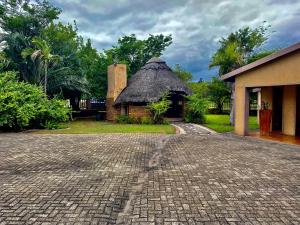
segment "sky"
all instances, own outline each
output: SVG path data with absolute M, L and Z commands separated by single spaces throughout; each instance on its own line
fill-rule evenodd
M 271 26 L 269 40 L 261 49 L 278 49 L 283 48 L 300 41 L 300 0 L 204 0 L 49 0 L 56 6 L 63 10 L 59 20 L 65 23 L 72 23 L 75 19 L 78 26 L 80 35 L 87 39 L 91 39 L 94 47 L 101 51 L 109 48 L 117 42 L 118 38 L 125 35 L 136 34 L 138 38 L 142 39 L 147 38 L 149 34 L 171 34 L 173 38 L 173 42 L 163 54 L 161 58 L 165 60 L 170 67 L 179 64 L 185 69 L 193 73 L 193 81 L 197 81 L 201 78 L 208 81 L 212 76 L 217 76 L 217 69 L 209 70 L 208 67 L 212 56 L 217 49 L 220 38 L 228 36 L 230 33 L 246 26 L 254 28 L 261 25 L 265 22 Z

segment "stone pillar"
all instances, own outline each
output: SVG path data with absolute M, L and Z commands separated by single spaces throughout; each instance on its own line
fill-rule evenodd
M 114 64 L 109 66 L 108 67 L 108 86 L 106 102 L 106 119 L 110 121 L 114 121 L 118 115 L 120 115 L 121 111 L 121 107 L 115 107 L 114 104 L 115 101 L 124 88 L 127 86 L 127 82 L 126 65 L 124 64 Z
M 249 107 L 249 91 L 244 86 L 240 86 L 236 85 L 235 88 L 235 133 L 239 135 L 247 135 L 248 133 L 248 127 Z
M 283 117 L 282 115 L 283 123 L 282 130 L 284 134 L 294 136 L 296 132 L 296 86 L 294 85 L 292 86 L 284 86 L 283 91 Z

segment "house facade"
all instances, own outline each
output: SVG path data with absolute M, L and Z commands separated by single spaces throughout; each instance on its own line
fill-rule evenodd
M 249 102 L 249 91 L 256 88 L 260 88 L 260 101 L 268 105 L 272 112 L 271 130 L 280 132 L 285 135 L 300 136 L 300 42 L 287 48 L 283 49 L 278 52 L 247 65 L 222 76 L 221 79 L 230 82 L 235 82 L 235 132 L 240 135 L 248 135 Z
M 164 61 L 158 58 L 152 58 L 135 74 L 127 82 L 126 65 L 122 64 L 113 64 L 108 67 L 108 86 L 106 106 L 107 116 L 107 120 L 113 121 L 120 115 L 127 115 L 135 119 L 140 119 L 143 117 L 150 117 L 151 115 L 147 107 L 148 103 L 159 101 L 164 94 L 168 93 L 171 104 L 170 108 L 164 117 L 177 118 L 182 118 L 184 114 L 185 96 L 191 94 L 191 91 L 182 80 L 180 80 L 177 76 L 167 65 Z

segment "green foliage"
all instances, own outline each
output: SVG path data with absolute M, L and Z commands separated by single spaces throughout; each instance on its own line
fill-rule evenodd
M 191 81 L 192 77 L 192 74 L 188 71 L 187 71 L 182 68 L 181 67 L 179 64 L 176 64 L 173 70 L 178 77 L 185 82 L 187 82 Z
M 157 124 L 163 123 L 163 116 L 167 111 L 169 108 L 171 104 L 171 102 L 168 98 L 169 96 L 168 94 L 164 94 L 160 101 L 154 102 L 152 102 L 147 105 L 147 106 L 152 114 L 152 118 L 154 123 Z
M 58 18 L 59 14 L 61 13 L 60 9 L 53 6 L 47 1 L 41 1 L 19 0 L 4 0 L 0 5 L 0 24 L 3 29 L 4 30 L 10 33 L 21 33 L 27 36 L 33 37 L 39 35 L 42 29 L 48 25 L 49 23 Z
M 136 123 L 135 119 L 131 117 L 130 117 L 127 115 L 120 115 L 116 118 L 116 122 L 122 124 L 132 124 Z
M 70 109 L 66 107 L 66 102 L 62 100 L 56 99 L 58 98 L 54 98 L 49 100 L 44 101 L 44 102 L 37 117 L 40 122 L 40 124 L 48 129 L 55 129 L 60 128 L 60 123 L 63 122 L 68 121 L 70 117 Z
M 188 83 L 189 88 L 191 89 L 194 94 L 197 94 L 203 97 L 207 97 L 208 95 L 208 82 L 203 81 L 201 82 L 192 82 Z
M 30 56 L 30 58 L 33 63 L 33 67 L 35 72 L 35 76 L 36 80 L 35 79 L 34 83 L 45 86 L 44 87 L 44 91 L 47 95 L 47 91 L 48 69 L 50 63 L 54 64 L 55 63 L 60 61 L 60 56 L 51 54 L 52 50 L 47 41 L 43 40 L 44 39 L 34 37 L 32 40 L 33 45 L 34 44 L 35 48 L 27 48 L 23 50 L 21 54 L 24 59 L 29 58 Z
M 246 64 L 247 64 L 247 60 L 257 53 L 255 51 L 263 45 L 267 41 L 268 37 L 268 29 L 271 27 L 264 24 L 263 25 L 253 29 L 249 27 L 242 28 L 235 32 L 230 34 L 227 38 L 223 38 L 219 41 L 220 47 L 213 56 L 211 61 L 210 68 L 218 66 L 219 68 L 219 75 L 225 74 Z
M 134 33 L 130 35 L 121 37 L 118 41 L 117 45 L 110 49 L 105 51 L 108 59 L 112 62 L 118 62 L 127 64 L 128 68 L 128 74 L 131 75 L 136 73 L 147 61 L 153 57 L 157 57 L 161 56 L 163 51 L 172 43 L 172 39 L 171 35 L 165 36 L 161 34 L 159 35 L 151 35 L 147 39 L 143 40 L 138 40 Z
M 197 123 L 202 124 L 205 122 L 205 114 L 207 110 L 208 103 L 207 99 L 203 98 L 200 94 L 194 94 L 186 97 L 188 101 L 187 100 L 186 107 L 185 118 L 185 122 Z
M 213 77 L 211 81 L 208 84 L 208 96 L 209 100 L 215 103 L 217 108 L 217 113 L 222 113 L 223 105 L 225 101 L 230 99 L 230 89 L 228 85 L 223 81 L 215 77 Z
M 247 64 L 251 63 L 267 56 L 272 54 L 276 52 L 276 50 L 266 50 L 268 51 L 264 51 L 251 55 L 247 60 Z
M 11 72 L 0 73 L 0 128 L 5 129 L 11 129 L 18 130 L 33 126 L 40 126 L 44 127 L 50 123 L 55 124 L 67 120 L 69 111 L 66 107 L 66 103 L 63 101 L 55 99 L 49 100 L 39 87 L 23 82 L 17 81 L 16 73 Z
M 5 54 L 11 61 L 13 70 L 19 71 L 21 78 L 24 80 L 30 76 L 30 69 L 27 67 L 26 62 L 21 55 L 21 53 L 24 49 L 33 47 L 32 38 L 41 35 L 43 29 L 49 25 L 53 21 L 58 18 L 61 11 L 57 8 L 51 5 L 48 1 L 12 0 L 5 0 L 0 3 L 0 26 L 5 32 L 3 36 L 0 41 L 6 41 L 6 46 L 4 49 Z
M 140 123 L 146 125 L 154 124 L 154 122 L 152 118 L 148 117 L 143 117 L 140 119 Z

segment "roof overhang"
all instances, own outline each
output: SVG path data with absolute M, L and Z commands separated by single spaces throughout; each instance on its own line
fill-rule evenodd
M 261 66 L 265 64 L 269 63 L 287 55 L 300 50 L 300 42 L 299 42 L 295 44 L 279 51 L 275 53 L 258 60 L 249 64 L 239 68 L 221 76 L 220 79 L 222 80 L 231 82 L 234 81 L 235 77 L 236 76 L 246 72 L 250 70 Z

